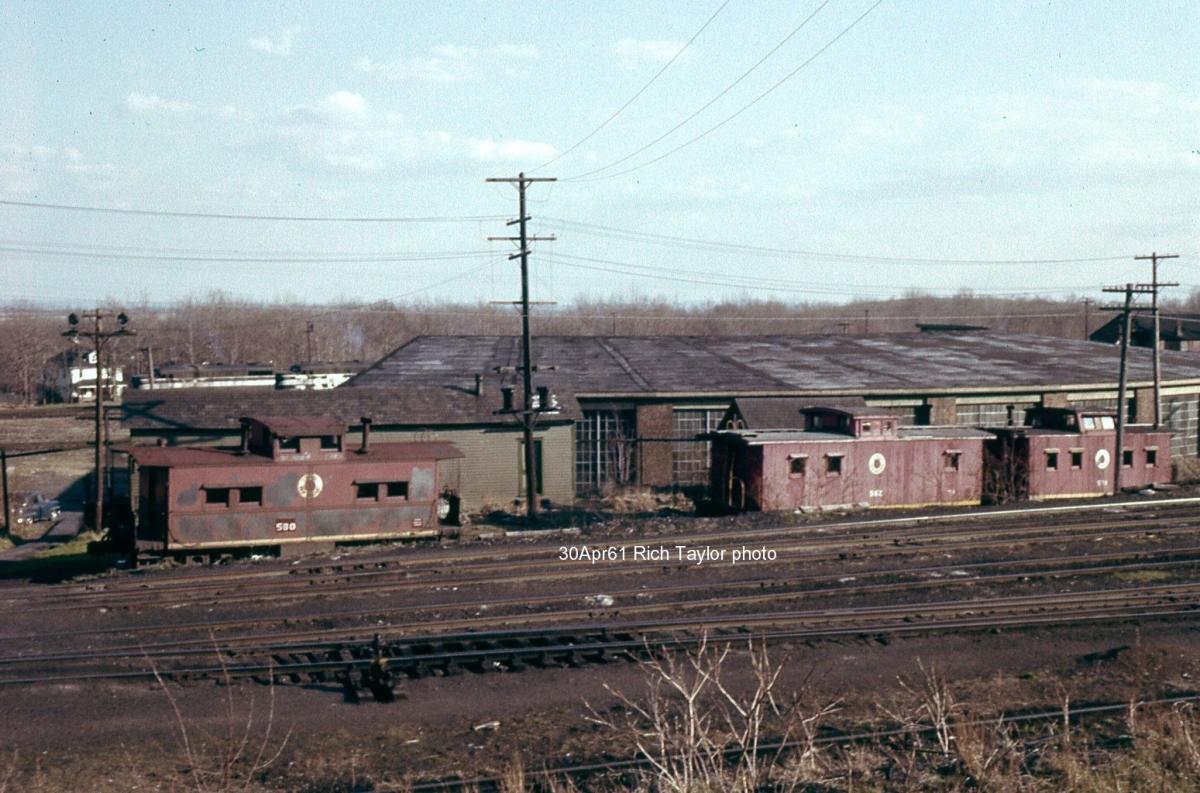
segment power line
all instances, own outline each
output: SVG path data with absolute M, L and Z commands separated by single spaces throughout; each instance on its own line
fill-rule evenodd
M 598 168 L 571 177 L 565 181 L 579 180 L 617 166 L 654 146 L 702 113 L 739 84 L 788 42 L 832 1 L 824 0 L 806 18 L 749 68 L 699 108 L 655 139 L 623 157 Z
M 571 146 L 551 159 L 532 169 L 530 173 L 534 173 L 567 156 L 593 137 L 624 111 L 658 80 L 661 75 L 666 72 L 716 18 L 732 0 L 725 0 L 717 9 L 679 50 L 631 97 L 599 125 Z
M 927 293 L 936 291 L 947 292 L 952 296 L 961 291 L 956 287 L 916 287 L 912 285 L 881 285 L 877 287 L 860 287 L 854 290 L 845 290 L 834 287 L 807 284 L 802 288 L 794 286 L 795 279 L 779 279 L 732 275 L 707 271 L 694 271 L 677 268 L 635 264 L 613 260 L 554 253 L 543 255 L 565 266 L 646 278 L 704 285 L 740 288 L 759 288 L 788 293 L 842 295 L 846 296 L 888 294 L 899 290 L 918 289 Z M 1057 292 L 1062 293 L 1079 293 L 1081 286 L 1068 287 L 1019 290 L 970 290 L 967 295 L 977 294 L 997 296 L 1006 295 L 1032 295 Z
M 877 1 L 833 38 L 797 67 L 752 100 L 719 122 L 677 146 L 658 156 L 631 167 L 616 172 L 584 178 L 589 174 L 578 175 L 564 181 L 597 181 L 627 174 L 656 163 L 672 155 L 711 134 L 749 109 L 772 93 L 813 62 L 848 33 L 884 2 L 884 0 Z
M 268 215 L 224 213 L 213 213 L 102 207 L 4 200 L 0 200 L 0 205 L 30 208 L 126 215 L 234 220 L 301 222 L 395 223 L 436 223 L 492 221 L 505 218 L 505 215 L 384 217 L 346 216 L 335 217 Z
M 138 260 L 223 263 L 317 264 L 405 262 L 417 262 L 496 257 L 495 253 L 487 250 L 469 251 L 457 251 L 423 254 L 404 254 L 369 256 L 319 257 L 262 257 L 240 256 L 189 256 L 169 254 L 137 254 L 116 252 L 55 250 L 40 250 L 33 248 L 0 245 L 0 252 L 92 259 Z
M 777 258 L 809 258 L 859 262 L 878 262 L 919 265 L 1024 265 L 1069 264 L 1128 261 L 1129 255 L 1116 256 L 1045 259 L 997 259 L 906 257 L 857 254 L 801 249 L 789 249 L 731 243 L 721 241 L 643 232 L 552 217 L 543 217 L 546 223 L 588 235 L 677 247 L 683 247 L 720 252 L 738 252 Z

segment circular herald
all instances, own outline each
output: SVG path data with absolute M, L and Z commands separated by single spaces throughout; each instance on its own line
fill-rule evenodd
M 883 454 L 877 452 L 870 457 L 868 461 L 868 470 L 874 475 L 881 475 L 884 471 L 886 467 L 886 459 Z
M 323 479 L 317 474 L 311 472 L 300 477 L 297 484 L 297 489 L 300 496 L 307 498 L 315 498 L 319 496 L 323 488 Z
M 1108 450 L 1104 449 L 1100 449 L 1095 452 L 1094 460 L 1097 467 L 1102 470 L 1106 469 L 1110 463 L 1110 454 Z

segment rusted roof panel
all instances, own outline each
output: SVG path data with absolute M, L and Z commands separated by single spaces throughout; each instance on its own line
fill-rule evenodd
M 532 355 L 541 368 L 535 381 L 578 394 L 715 393 L 889 391 L 916 391 L 1080 385 L 1116 386 L 1120 350 L 1110 346 L 1077 340 L 998 332 L 933 334 L 912 332 L 855 337 L 850 335 L 633 337 L 541 336 L 534 339 Z M 463 383 L 475 373 L 491 373 L 497 367 L 515 367 L 499 376 L 511 384 L 518 380 L 519 342 L 518 337 L 472 336 L 428 336 L 416 338 L 352 379 L 347 386 L 388 386 Z M 1200 379 L 1200 356 L 1164 350 L 1162 364 L 1165 381 Z M 1148 381 L 1153 376 L 1150 350 L 1134 349 L 1130 351 L 1129 380 Z

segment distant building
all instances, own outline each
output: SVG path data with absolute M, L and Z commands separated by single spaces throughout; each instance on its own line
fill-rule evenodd
M 299 364 L 292 365 L 287 372 L 276 373 L 275 388 L 283 390 L 325 390 L 335 388 L 346 382 L 356 374 L 366 368 L 366 364 L 360 361 L 351 361 L 347 362 L 334 362 Z
M 277 373 L 272 363 L 259 364 L 253 363 L 221 364 L 202 363 L 198 364 L 171 364 L 155 367 L 152 375 L 137 375 L 132 378 L 133 388 L 139 390 L 151 390 L 232 387 L 242 388 L 247 387 L 275 388 Z
M 1160 315 L 1160 348 L 1165 350 L 1188 351 L 1200 351 L 1200 314 L 1172 312 Z M 1131 344 L 1140 347 L 1153 348 L 1154 322 L 1152 314 L 1134 314 L 1131 318 Z M 1090 334 L 1089 338 L 1093 341 L 1115 344 L 1120 342 L 1122 319 L 1120 314 Z
M 43 399 L 49 402 L 93 402 L 96 397 L 97 371 L 96 351 L 71 349 L 57 355 L 50 359 L 45 369 L 43 383 Z M 104 399 L 114 401 L 120 399 L 126 387 L 123 368 L 110 366 L 104 368 L 100 378 L 104 392 Z

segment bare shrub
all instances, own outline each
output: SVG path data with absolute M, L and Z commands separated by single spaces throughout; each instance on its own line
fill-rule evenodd
M 705 635 L 694 652 L 664 652 L 643 662 L 647 688 L 645 697 L 637 699 L 609 688 L 620 704 L 617 713 L 601 714 L 590 707 L 590 721 L 629 738 L 650 767 L 641 780 L 646 789 L 679 793 L 702 791 L 757 791 L 770 782 L 777 790 L 792 790 L 819 770 L 819 758 L 815 741 L 820 723 L 838 708 L 835 702 L 806 709 L 798 695 L 785 703 L 778 686 L 784 665 L 771 663 L 765 645 L 746 644 L 750 681 L 743 688 L 731 682 L 727 662 L 733 651 L 731 645 L 712 646 Z M 790 762 L 786 763 L 778 745 L 795 740 Z

